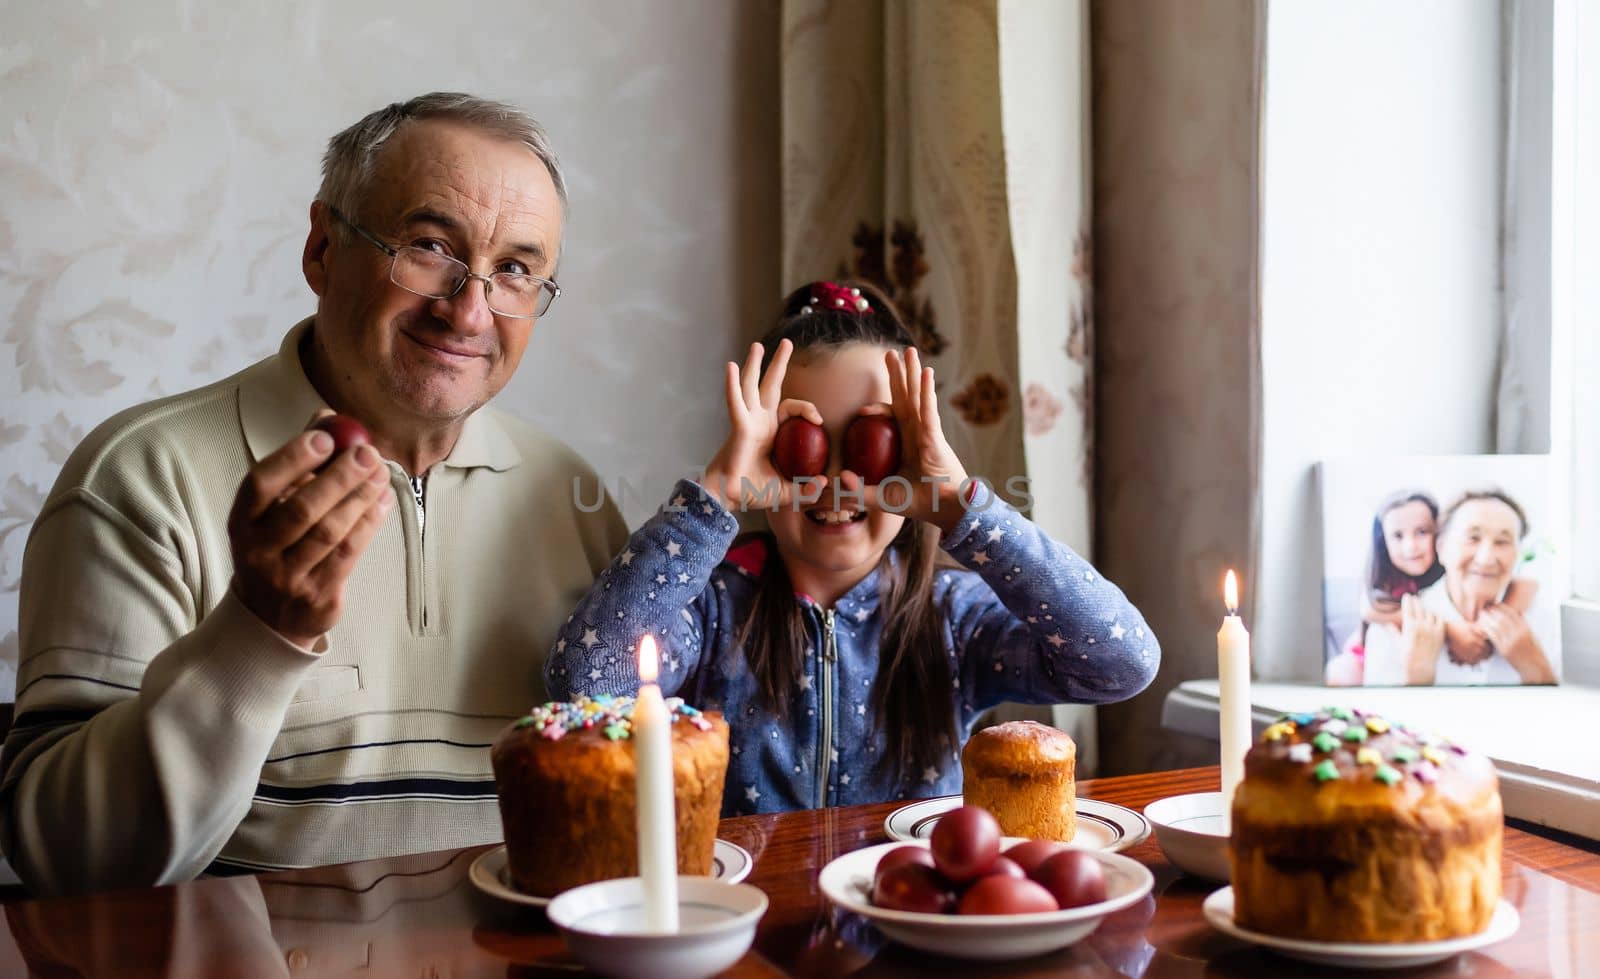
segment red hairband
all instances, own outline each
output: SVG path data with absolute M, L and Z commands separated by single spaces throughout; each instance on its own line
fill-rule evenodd
M 820 281 L 813 284 L 809 303 L 801 308 L 800 315 L 808 315 L 814 313 L 818 307 L 851 310 L 858 313 L 871 312 L 871 307 L 867 299 L 863 297 L 859 288 L 848 288 L 830 281 Z

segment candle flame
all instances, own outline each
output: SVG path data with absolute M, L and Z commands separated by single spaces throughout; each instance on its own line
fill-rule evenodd
M 1225 603 L 1229 615 L 1236 615 L 1238 608 L 1238 587 L 1235 572 L 1230 568 L 1226 574 L 1224 586 Z
M 648 684 L 656 682 L 658 674 L 658 655 L 655 641 L 653 636 L 647 634 L 641 640 L 638 647 L 639 657 L 639 678 L 642 684 Z

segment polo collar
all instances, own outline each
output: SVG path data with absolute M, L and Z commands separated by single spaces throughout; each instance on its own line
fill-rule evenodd
M 239 388 L 240 425 L 253 460 L 258 461 L 278 449 L 302 432 L 316 412 L 329 407 L 309 381 L 300 356 L 300 345 L 313 326 L 314 318 L 306 318 L 288 331 L 275 357 L 269 358 L 245 373 Z M 497 472 L 511 469 L 522 461 L 521 454 L 491 409 L 481 408 L 468 417 L 456 442 L 442 465 L 460 469 L 487 468 Z

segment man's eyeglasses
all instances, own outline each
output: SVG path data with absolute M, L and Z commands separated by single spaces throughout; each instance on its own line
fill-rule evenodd
M 478 279 L 485 283 L 486 299 L 491 312 L 508 317 L 531 319 L 543 315 L 562 291 L 554 280 L 529 274 L 500 272 L 484 275 L 472 272 L 466 264 L 452 257 L 417 246 L 391 246 L 348 218 L 336 208 L 328 209 L 337 218 L 392 259 L 390 277 L 393 283 L 414 294 L 433 299 L 451 299 L 469 280 Z

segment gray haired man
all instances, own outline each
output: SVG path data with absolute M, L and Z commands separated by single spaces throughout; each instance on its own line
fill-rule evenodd
M 301 262 L 317 312 L 290 330 L 276 355 L 213 385 L 121 413 L 90 434 L 67 462 L 36 523 L 24 557 L 17 715 L 0 763 L 0 846 L 29 887 L 50 894 L 180 881 L 204 872 L 314 865 L 494 841 L 502 835 L 486 747 L 500 728 L 544 697 L 540 659 L 561 621 L 627 537 L 614 507 L 582 513 L 565 490 L 595 475 L 561 442 L 486 405 L 515 373 L 536 321 L 552 303 L 566 207 L 563 177 L 541 127 L 512 106 L 438 92 L 378 110 L 331 140 Z M 340 451 L 307 420 L 330 409 L 356 417 L 370 430 L 373 445 Z

